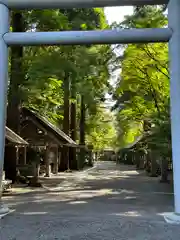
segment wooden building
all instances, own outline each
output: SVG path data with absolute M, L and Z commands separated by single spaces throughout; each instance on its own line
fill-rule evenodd
M 59 166 L 61 163 L 61 150 L 63 146 L 72 147 L 78 147 L 78 145 L 68 136 L 56 126 L 50 122 L 47 118 L 32 110 L 26 108 L 22 108 L 22 112 L 21 125 L 20 134 L 29 144 L 31 148 L 37 148 L 41 149 L 41 152 L 43 152 L 43 156 L 45 160 L 46 170 L 46 176 L 49 176 L 51 171 L 56 174 L 58 171 Z M 66 160 L 69 161 L 69 159 Z M 52 169 L 50 167 L 51 165 Z
M 5 139 L 5 146 L 4 163 L 5 179 L 10 179 L 14 182 L 15 181 L 16 171 L 16 166 L 18 163 L 19 154 L 19 150 L 21 150 L 22 154 L 22 158 L 25 165 L 26 161 L 26 147 L 28 146 L 28 142 L 26 141 L 10 129 L 7 127 L 6 126 Z M 13 153 L 15 148 L 16 153 L 16 157 L 14 159 L 14 155 L 12 155 L 12 151 Z

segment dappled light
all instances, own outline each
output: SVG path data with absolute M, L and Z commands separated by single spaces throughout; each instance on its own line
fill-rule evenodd
M 78 204 L 84 204 L 88 202 L 84 201 L 71 201 L 73 202 L 69 202 L 68 204 L 73 204 L 71 205 Z
M 114 215 L 119 216 L 132 217 L 138 217 L 143 216 L 141 214 L 135 211 L 136 212 L 130 211 L 122 213 L 115 213 L 111 215 Z
M 25 212 L 20 214 L 24 215 L 43 215 L 48 213 L 46 212 Z
M 49 187 L 48 184 L 49 180 L 44 179 L 44 188 L 37 193 L 33 191 L 15 196 L 7 196 L 3 198 L 13 207 L 17 206 L 30 203 L 31 204 L 54 204 L 50 206 L 56 209 L 56 204 L 81 205 L 87 205 L 91 204 L 91 201 L 95 201 L 95 205 L 100 203 L 101 201 L 108 204 L 123 204 L 125 208 L 127 206 L 133 202 L 135 208 L 140 207 L 146 204 L 147 210 L 151 204 L 156 208 L 160 203 L 156 203 L 156 197 L 162 199 L 166 197 L 169 202 L 172 192 L 167 191 L 163 191 L 162 187 L 157 184 L 155 185 L 154 181 L 153 182 L 147 181 L 147 177 L 136 171 L 132 169 L 128 170 L 128 166 L 121 166 L 117 170 L 117 166 L 113 163 L 110 165 L 104 163 L 98 168 L 91 171 L 93 172 L 84 173 L 82 178 L 82 174 L 74 174 L 65 175 L 67 179 L 59 182 L 59 179 L 64 179 L 64 176 L 60 175 L 57 177 L 51 180 L 51 184 Z M 141 181 L 141 185 L 133 185 L 134 180 L 137 183 Z M 107 169 L 102 169 L 103 164 L 109 168 Z M 115 167 L 114 171 L 110 170 Z M 158 191 L 155 191 L 155 186 L 156 187 Z M 110 173 L 109 177 L 106 176 Z M 120 170 L 122 167 L 122 171 Z
M 37 231 L 36 227 L 43 224 L 42 229 L 47 235 L 51 233 L 45 230 L 49 225 L 53 229 L 56 225 L 59 233 L 63 228 L 63 234 L 70 236 L 77 234 L 96 234 L 106 229 L 105 231 L 110 231 L 117 228 L 119 234 L 119 227 L 126 224 L 141 225 L 147 222 L 151 225 L 156 224 L 164 225 L 164 213 L 168 211 L 172 211 L 173 203 L 173 196 L 171 190 L 167 188 L 167 185 L 160 185 L 157 181 L 151 180 L 140 171 L 136 171 L 132 166 L 118 165 L 112 162 L 102 162 L 97 164 L 97 169 L 95 166 L 91 171 L 79 173 L 78 172 L 69 174 L 62 173 L 51 179 L 41 178 L 44 186 L 41 190 L 37 189 L 35 191 L 30 188 L 28 192 L 18 194 L 11 196 L 4 196 L 3 199 L 10 208 L 16 211 L 7 217 L 8 224 L 15 226 L 24 220 L 27 224 L 27 228 L 34 229 L 35 233 Z M 109 178 L 106 177 L 110 173 Z

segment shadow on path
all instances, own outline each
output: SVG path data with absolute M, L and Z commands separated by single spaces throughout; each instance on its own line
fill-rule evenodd
M 146 224 L 153 226 L 159 224 L 163 227 L 168 225 L 164 221 L 162 216 L 164 212 L 173 211 L 173 196 L 171 187 L 167 184 L 160 184 L 157 179 L 147 177 L 142 171 L 136 171 L 133 166 L 117 166 L 113 163 L 105 163 L 101 162 L 95 169 L 87 173 L 79 173 L 66 175 L 61 174 L 49 180 L 44 179 L 45 189 L 13 196 L 11 195 L 4 197 L 4 201 L 12 208 L 17 211 L 5 217 L 1 222 L 2 240 L 12 239 L 11 235 L 14 230 L 15 239 L 20 240 L 29 235 L 26 239 L 76 239 L 80 240 L 91 239 L 106 239 L 106 235 L 109 236 L 108 240 L 115 239 L 132 239 L 130 238 L 123 238 L 123 232 L 127 227 L 122 231 L 122 238 L 117 238 L 115 233 L 117 232 L 121 225 L 128 225 L 133 222 L 134 226 L 140 224 L 146 229 Z M 104 229 L 100 238 L 98 238 L 98 229 Z M 140 240 L 152 239 L 150 238 L 136 238 Z M 157 240 L 162 238 L 152 238 Z M 24 234 L 27 229 L 27 235 Z

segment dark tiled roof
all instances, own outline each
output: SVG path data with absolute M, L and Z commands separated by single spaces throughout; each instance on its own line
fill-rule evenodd
M 26 116 L 27 115 L 28 115 L 35 118 L 38 122 L 44 125 L 49 128 L 51 132 L 55 133 L 57 137 L 58 136 L 63 142 L 61 143 L 65 143 L 62 145 L 64 145 L 68 144 L 67 145 L 72 147 L 76 147 L 78 146 L 76 142 L 74 141 L 59 128 L 53 124 L 45 117 L 41 115 L 33 110 L 27 109 L 28 108 L 24 108 L 22 109 Z
M 6 139 L 12 143 L 19 145 L 28 145 L 28 143 L 22 138 L 10 129 L 7 127 L 6 126 L 6 130 L 5 135 Z

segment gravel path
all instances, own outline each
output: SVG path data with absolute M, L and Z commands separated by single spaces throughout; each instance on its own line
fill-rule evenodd
M 179 240 L 180 232 L 180 227 L 176 225 L 170 225 L 165 222 L 163 216 L 164 212 L 173 211 L 173 197 L 170 185 L 162 184 L 158 183 L 157 179 L 147 177 L 141 172 L 137 172 L 133 167 L 127 166 L 116 166 L 116 164 L 108 162 L 97 163 L 95 168 L 90 171 L 82 173 L 63 173 L 46 181 L 46 187 L 43 191 L 38 189 L 33 192 L 18 194 L 14 194 L 4 197 L 4 201 L 12 209 L 16 210 L 4 218 L 0 220 L 0 240 L 56 240 L 134 240 Z

